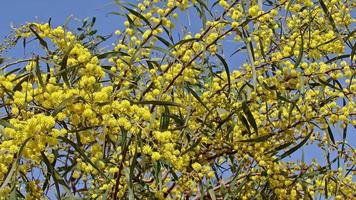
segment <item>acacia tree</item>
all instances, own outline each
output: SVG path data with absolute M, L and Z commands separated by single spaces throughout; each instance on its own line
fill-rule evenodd
M 263 1 L 227 0 L 214 1 L 202 0 L 141 0 L 136 3 L 116 1 L 124 18 L 124 30 L 116 30 L 114 48 L 101 48 L 100 44 L 110 37 L 98 36 L 93 26 L 96 19 L 84 20 L 82 26 L 75 31 L 66 26 L 52 27 L 50 23 L 28 23 L 16 29 L 14 35 L 2 47 L 0 86 L 1 110 L 0 167 L 1 199 L 231 199 L 312 199 L 317 198 L 354 199 L 356 186 L 352 179 L 355 172 L 355 151 L 350 134 L 355 130 L 355 64 L 355 21 L 350 14 L 356 3 L 348 0 L 267 0 Z M 5 50 L 22 40 L 25 46 L 30 42 L 39 48 L 26 59 L 6 59 Z M 311 162 L 288 158 L 307 145 L 312 145 L 321 155 Z M 186 27 L 183 17 L 186 13 L 193 17 L 195 32 Z

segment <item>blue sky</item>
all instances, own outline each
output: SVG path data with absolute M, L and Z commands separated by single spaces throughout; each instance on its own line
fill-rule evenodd
M 9 33 L 11 22 L 15 25 L 19 25 L 27 21 L 34 22 L 32 21 L 46 22 L 51 16 L 53 25 L 58 25 L 63 24 L 67 17 L 71 15 L 78 18 L 82 18 L 93 16 L 97 16 L 97 21 L 100 26 L 100 30 L 103 32 L 109 32 L 113 30 L 118 23 L 115 23 L 115 16 L 105 16 L 111 10 L 116 7 L 113 1 L 107 0 L 60 0 L 2 0 L 0 10 L 0 37 L 2 38 Z
M 38 0 L 2 0 L 0 8 L 0 41 L 10 34 L 11 29 L 11 25 L 18 26 L 27 22 L 47 22 L 51 18 L 52 27 L 63 25 L 66 20 L 69 16 L 72 16 L 70 22 L 71 27 L 76 27 L 75 23 L 80 19 L 96 16 L 96 22 L 95 26 L 98 30 L 98 34 L 103 35 L 107 35 L 111 33 L 122 24 L 117 16 L 106 14 L 112 11 L 117 11 L 118 9 L 113 0 Z M 20 58 L 25 56 L 22 48 L 15 48 L 7 53 L 7 56 Z M 28 53 L 32 53 L 31 44 L 27 48 Z

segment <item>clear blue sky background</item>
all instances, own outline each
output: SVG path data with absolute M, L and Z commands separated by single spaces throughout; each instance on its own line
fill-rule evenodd
M 46 22 L 51 16 L 53 25 L 62 25 L 68 16 L 73 15 L 78 18 L 82 18 L 94 16 L 97 16 L 97 24 L 100 28 L 99 30 L 103 33 L 107 33 L 118 27 L 117 17 L 113 16 L 104 16 L 109 12 L 116 8 L 116 5 L 110 0 L 2 0 L 0 8 L 0 27 L 1 25 L 0 34 L 1 38 L 8 34 L 10 29 L 10 24 L 19 25 L 27 21 L 34 22 L 32 21 Z
M 10 32 L 10 25 L 13 24 L 17 26 L 26 22 L 46 22 L 51 17 L 53 26 L 61 25 L 64 23 L 68 16 L 73 15 L 73 18 L 78 18 L 82 19 L 89 17 L 96 16 L 97 19 L 95 27 L 97 28 L 100 35 L 106 35 L 111 33 L 117 28 L 122 27 L 123 21 L 118 17 L 114 15 L 108 15 L 109 12 L 114 11 L 119 11 L 113 0 L 1 0 L 0 13 L 0 40 L 2 41 Z M 234 51 L 237 46 L 230 44 L 229 40 L 227 44 L 223 44 L 228 47 L 225 50 L 225 55 L 231 69 L 236 68 L 245 58 L 237 57 L 228 58 L 230 54 Z M 322 153 L 318 148 L 312 147 L 305 147 L 305 158 L 308 163 L 314 157 L 324 161 Z M 24 57 L 23 51 L 20 47 L 8 53 L 13 57 Z M 190 25 L 187 23 L 188 27 L 196 29 L 196 23 L 202 24 L 196 20 L 194 16 L 190 20 Z M 292 159 L 301 159 L 301 153 L 299 152 L 293 155 Z M 335 139 L 339 139 L 341 135 L 340 130 L 335 130 Z M 187 16 L 181 16 L 185 18 L 179 22 L 181 23 L 186 23 L 187 21 Z

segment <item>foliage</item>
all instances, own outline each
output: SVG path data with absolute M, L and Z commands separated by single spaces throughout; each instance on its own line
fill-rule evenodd
M 47 198 L 70 199 L 311 199 L 316 198 L 355 199 L 356 186 L 352 179 L 355 172 L 355 150 L 351 143 L 355 126 L 355 56 L 355 21 L 350 14 L 356 5 L 350 0 L 267 0 L 263 1 L 227 0 L 214 1 L 202 0 L 143 0 L 136 3 L 116 1 L 122 12 L 112 13 L 126 18 L 124 30 L 114 32 L 116 40 L 113 49 L 99 48 L 109 37 L 98 35 L 94 28 L 95 18 L 86 21 L 74 32 L 66 26 L 52 27 L 50 23 L 29 23 L 17 28 L 14 41 L 23 41 L 24 46 L 36 42 L 39 48 L 30 57 L 23 59 L 1 59 L 0 92 L 1 103 L 0 170 L 0 190 L 2 199 L 43 199 Z M 320 159 L 309 162 L 295 159 L 295 153 L 301 152 L 305 145 L 311 145 L 317 151 L 321 151 Z M 201 24 L 195 33 L 183 19 L 186 14 L 200 19 Z M 9 44 L 1 49 L 11 49 Z

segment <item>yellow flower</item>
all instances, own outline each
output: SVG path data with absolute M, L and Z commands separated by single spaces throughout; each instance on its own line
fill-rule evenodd
M 196 171 L 200 171 L 202 167 L 199 163 L 196 162 L 192 164 L 192 168 Z
M 151 156 L 153 160 L 157 161 L 158 160 L 162 157 L 161 156 L 159 152 L 153 152 Z

